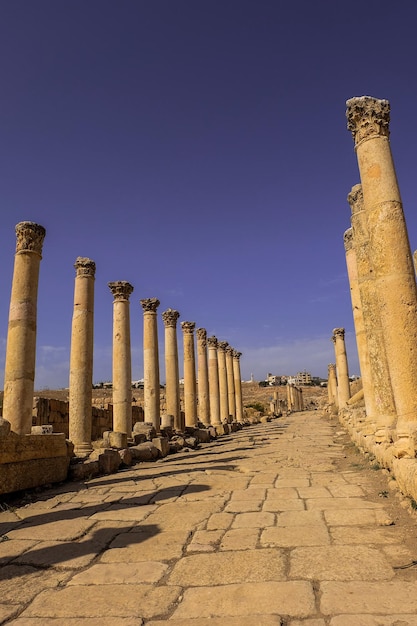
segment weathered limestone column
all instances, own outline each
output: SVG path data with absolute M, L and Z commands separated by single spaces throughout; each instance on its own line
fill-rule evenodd
M 226 361 L 227 383 L 228 387 L 228 413 L 232 418 L 234 422 L 236 419 L 236 409 L 235 386 L 234 380 L 233 361 L 233 354 L 234 350 L 231 346 L 227 346 L 226 351 L 225 357 Z
M 233 352 L 233 371 L 235 392 L 236 414 L 236 420 L 239 424 L 243 422 L 243 407 L 242 384 L 241 380 L 240 359 L 242 353 L 235 350 Z
M 365 337 L 362 339 L 361 329 L 357 335 L 358 351 L 360 361 L 366 412 L 367 416 L 361 432 L 365 435 L 374 435 L 376 443 L 391 442 L 396 421 L 396 412 L 390 376 L 380 313 L 380 304 L 375 281 L 371 258 L 369 235 L 366 213 L 364 208 L 362 186 L 355 185 L 348 196 L 348 202 L 352 210 L 351 220 L 353 235 L 353 246 L 356 258 L 357 280 L 361 303 L 357 305 L 362 313 L 363 328 Z M 365 354 L 362 372 L 362 354 L 365 348 L 368 353 L 368 362 Z M 367 362 L 369 367 L 369 372 L 367 373 Z
M 218 359 L 219 381 L 220 409 L 221 422 L 225 422 L 224 421 L 228 422 L 229 416 L 228 391 L 227 373 L 226 364 L 226 349 L 229 343 L 225 341 L 220 341 L 218 344 Z
M 395 404 L 398 417 L 396 451 L 397 456 L 415 456 L 417 429 L 417 395 L 414 390 L 417 377 L 417 290 L 412 258 L 399 189 L 389 143 L 389 123 L 390 109 L 388 101 L 365 96 L 347 101 L 348 129 L 352 131 L 357 155 L 369 232 L 371 258 L 380 304 L 381 319 Z
M 130 438 L 132 431 L 132 394 L 131 355 L 130 326 L 129 295 L 133 292 L 133 287 L 128 281 L 118 281 L 107 283 L 114 298 L 113 305 L 113 347 L 112 376 L 113 428 L 115 432 L 126 433 Z
M 182 430 L 180 407 L 179 367 L 178 356 L 177 331 L 177 321 L 180 315 L 178 311 L 171 309 L 167 309 L 162 315 L 165 328 L 165 360 L 166 382 L 166 414 L 174 416 L 174 428 L 177 432 Z
M 196 427 L 198 423 L 196 403 L 197 398 L 196 391 L 195 353 L 194 346 L 194 336 L 195 322 L 185 321 L 181 323 L 183 333 L 184 365 L 184 399 L 185 425 L 189 427 Z
M 292 411 L 293 409 L 293 404 L 291 388 L 292 386 L 291 384 L 287 383 L 287 409 L 288 411 Z
M 215 336 L 207 337 L 208 351 L 208 365 L 209 387 L 210 422 L 212 426 L 221 425 L 220 410 L 219 378 L 218 366 L 217 339 Z
M 144 331 L 143 335 L 144 353 L 144 407 L 145 421 L 152 422 L 158 434 L 160 431 L 160 388 L 159 365 L 158 340 L 157 327 L 157 309 L 161 302 L 156 298 L 150 298 L 139 300 L 144 312 Z
M 92 434 L 92 384 L 93 362 L 94 301 L 95 262 L 88 258 L 78 257 L 74 265 L 76 272 L 74 295 L 74 307 L 72 323 L 69 387 L 69 439 L 73 442 L 75 455 L 81 457 L 88 456 L 92 450 L 91 440 Z
M 347 358 L 345 344 L 345 328 L 335 328 L 333 331 L 332 341 L 334 342 L 338 385 L 337 389 L 338 393 L 338 402 L 339 408 L 344 408 L 350 397 L 350 388 Z
M 336 364 L 328 364 L 328 379 L 329 399 L 332 398 L 330 403 L 334 405 L 337 409 L 339 408 L 338 401 L 337 381 L 336 370 Z
M 206 426 L 210 426 L 210 408 L 209 387 L 208 370 L 207 347 L 207 331 L 203 328 L 199 328 L 196 330 L 197 340 L 197 353 L 198 375 L 198 416 L 200 421 Z
M 38 281 L 43 242 L 46 232 L 43 227 L 32 222 L 25 221 L 17 224 L 15 228 L 17 239 L 9 314 L 4 383 L 3 418 L 11 422 L 11 431 L 21 435 L 31 433 L 36 351 L 37 309 Z

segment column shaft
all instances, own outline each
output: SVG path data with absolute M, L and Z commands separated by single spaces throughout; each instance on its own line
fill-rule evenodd
M 125 281 L 116 281 L 108 285 L 114 297 L 113 308 L 113 358 L 112 362 L 113 414 L 113 431 L 125 433 L 130 437 L 132 432 L 132 391 L 130 325 L 129 297 L 133 290 L 133 286 Z
M 242 385 L 241 381 L 240 358 L 242 353 L 235 350 L 233 352 L 233 367 L 234 383 L 235 391 L 236 413 L 236 421 L 242 424 L 243 420 L 243 406 Z
M 339 408 L 344 408 L 350 397 L 350 388 L 348 366 L 347 357 L 344 338 L 345 334 L 345 328 L 337 328 L 333 330 L 333 335 L 332 340 L 334 344 L 338 386 L 337 385 L 338 399 L 338 404 Z
M 226 349 L 226 356 L 225 354 L 226 362 L 227 381 L 228 393 L 228 412 L 234 422 L 236 419 L 236 408 L 235 387 L 233 367 L 233 355 L 234 349 L 229 345 Z
M 37 302 L 39 271 L 45 230 L 41 225 L 30 222 L 22 222 L 16 225 L 17 240 L 10 305 L 4 379 L 3 417 L 11 423 L 11 431 L 21 435 L 31 433 L 36 353 Z
M 144 360 L 144 401 L 145 421 L 152 422 L 158 434 L 160 431 L 160 388 L 159 365 L 158 340 L 157 327 L 157 309 L 160 303 L 157 298 L 150 298 L 140 300 L 144 313 L 144 329 L 143 338 Z
M 167 414 L 174 416 L 174 428 L 177 432 L 182 430 L 180 407 L 179 367 L 178 354 L 177 331 L 177 321 L 179 317 L 179 312 L 172 309 L 167 309 L 162 315 L 165 327 L 165 360 L 166 382 L 166 406 Z
M 215 336 L 207 338 L 208 348 L 208 364 L 209 386 L 210 419 L 210 423 L 215 426 L 221 424 L 220 411 L 219 377 L 218 368 L 217 339 Z
M 189 427 L 196 427 L 198 422 L 197 418 L 196 399 L 197 401 L 196 390 L 195 354 L 194 343 L 194 336 L 195 322 L 182 322 L 181 325 L 183 332 L 184 364 L 184 399 L 185 425 Z
M 206 329 L 200 328 L 196 330 L 197 338 L 197 352 L 198 374 L 198 416 L 200 421 L 207 426 L 210 424 L 210 409 L 209 388 L 208 371 L 207 348 L 207 334 Z
M 73 442 L 75 454 L 81 457 L 87 456 L 92 450 L 91 440 L 92 434 L 92 385 L 93 363 L 94 311 L 94 289 L 95 263 L 90 259 L 83 257 L 78 257 L 74 265 L 76 272 L 74 295 L 74 309 L 72 321 L 69 390 L 69 438 Z
M 228 422 L 229 416 L 228 391 L 227 381 L 226 358 L 226 353 L 225 351 L 229 343 L 222 341 L 218 343 L 218 348 L 217 352 L 218 360 L 219 387 L 220 403 L 220 413 L 221 421 L 224 422 L 224 421 Z

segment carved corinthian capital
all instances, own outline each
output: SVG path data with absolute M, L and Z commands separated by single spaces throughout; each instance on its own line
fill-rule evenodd
M 346 252 L 350 251 L 353 247 L 353 230 L 354 229 L 350 228 L 345 231 L 343 238 L 344 236 L 344 244 L 345 250 Z
M 343 339 L 344 339 L 345 333 L 345 328 L 335 328 L 334 330 L 333 328 L 333 333 L 334 337 L 340 337 Z
M 16 224 L 15 230 L 17 238 L 16 247 L 16 253 L 25 252 L 33 252 L 41 256 L 43 243 L 46 232 L 44 227 L 33 222 L 28 221 L 24 221 Z
M 164 325 L 167 329 L 168 327 L 175 328 L 180 314 L 179 312 L 170 308 L 168 309 L 162 313 L 162 317 L 164 324 Z
M 347 195 L 347 200 L 351 208 L 352 214 L 355 214 L 362 210 L 363 210 L 363 196 L 362 185 L 358 184 L 353 186 L 350 193 Z
M 228 354 L 233 356 L 233 354 L 234 350 L 232 346 L 228 345 L 226 348 L 225 352 Z
M 160 301 L 156 298 L 149 298 L 147 299 L 142 299 L 141 298 L 140 303 L 143 309 L 144 313 L 156 313 L 157 311 L 158 306 L 160 305 Z
M 334 364 L 329 364 L 328 367 L 328 372 L 330 375 L 330 372 L 335 372 L 336 370 L 336 365 Z
M 241 355 L 242 355 L 242 353 L 238 351 L 234 350 L 233 351 L 233 358 L 237 360 L 239 360 Z
M 217 338 L 213 335 L 213 336 L 207 338 L 207 343 L 209 348 L 212 348 L 217 349 L 218 342 Z
M 207 332 L 205 328 L 197 328 L 196 333 L 197 339 L 200 345 L 205 348 L 207 344 Z
M 134 288 L 129 282 L 125 281 L 117 281 L 108 283 L 108 286 L 112 293 L 115 301 L 127 301 Z
M 356 147 L 362 141 L 369 138 L 379 136 L 389 137 L 390 108 L 389 101 L 382 99 L 378 99 L 368 96 L 364 96 L 351 99 L 347 101 L 347 109 L 346 114 L 348 123 L 347 127 L 352 133 Z
M 222 352 L 225 352 L 228 345 L 229 345 L 228 342 L 224 341 L 219 341 L 218 344 L 218 350 Z
M 76 277 L 86 276 L 94 278 L 96 269 L 96 265 L 94 261 L 86 257 L 77 257 L 74 266 L 76 270 Z
M 186 321 L 182 321 L 184 322 L 181 322 L 181 327 L 183 331 L 184 334 L 193 334 L 195 327 L 195 322 Z

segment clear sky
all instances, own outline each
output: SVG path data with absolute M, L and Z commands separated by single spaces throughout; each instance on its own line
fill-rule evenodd
M 87 256 L 96 261 L 94 382 L 111 379 L 112 297 L 107 282 L 127 279 L 135 288 L 130 299 L 133 379 L 143 377 L 143 312 L 138 300 L 156 296 L 161 302 L 159 313 L 170 307 L 181 311 L 180 321 L 192 321 L 241 351 L 242 377 L 263 379 L 267 373 L 292 374 L 305 369 L 318 376 L 327 376 L 327 364 L 334 361 L 332 328 L 345 326 L 351 374 L 359 374 L 342 234 L 350 225 L 350 210 L 345 197 L 359 178 L 352 137 L 346 129 L 345 100 L 362 94 L 388 99 L 391 104 L 391 142 L 413 251 L 417 246 L 416 185 L 417 109 L 417 3 L 413 0 L 316 0 L 0 0 L 0 190 L 2 225 L 0 232 L 0 367 L 3 371 L 15 241 L 14 224 L 25 219 L 39 223 L 47 229 L 40 272 L 36 388 L 68 386 L 70 340 L 76 256 Z M 163 324 L 159 314 L 161 381 L 165 379 L 163 356 Z

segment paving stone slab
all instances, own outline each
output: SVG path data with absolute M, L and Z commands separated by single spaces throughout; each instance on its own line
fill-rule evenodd
M 273 546 L 282 547 L 317 546 L 330 544 L 330 537 L 325 524 L 309 527 L 304 526 L 267 528 L 262 532 L 260 540 L 261 545 L 269 547 Z
M 307 478 L 302 478 L 292 477 L 284 478 L 279 477 L 275 484 L 276 488 L 288 487 L 292 488 L 305 487 L 310 487 L 310 480 Z
M 372 616 L 368 615 L 350 615 L 338 616 L 331 619 L 330 626 L 352 626 L 353 623 L 356 626 L 417 626 L 417 615 L 410 615 L 398 614 L 396 615 L 385 616 L 377 615 Z
M 307 617 L 315 613 L 315 601 L 312 585 L 306 581 L 294 581 L 290 582 L 270 582 L 239 584 L 232 584 L 214 587 L 197 587 L 186 590 L 182 602 L 173 614 L 171 620 L 177 620 L 197 618 L 211 618 L 223 616 L 225 625 L 229 616 L 234 616 L 287 615 L 293 617 Z M 258 617 L 254 620 L 254 624 L 258 624 Z
M 235 490 L 232 492 L 231 501 L 232 502 L 236 500 L 239 501 L 250 500 L 250 501 L 254 500 L 258 501 L 259 500 L 263 500 L 266 496 L 266 489 L 257 487 L 258 486 L 253 486 L 246 489 Z
M 292 499 L 299 500 L 300 498 L 297 488 L 287 487 L 275 487 L 267 489 L 267 500 L 274 499 Z
M 187 547 L 187 552 L 213 552 L 219 544 L 220 540 L 224 534 L 224 530 L 199 530 L 194 533 L 191 541 Z
M 397 528 L 392 526 L 388 527 L 377 527 L 375 528 L 367 526 L 362 527 L 350 526 L 339 526 L 330 528 L 330 533 L 334 543 L 346 545 L 353 544 L 397 544 L 403 539 L 398 532 Z
M 65 626 L 115 626 L 115 620 L 113 617 L 109 618 L 105 617 L 95 618 L 81 617 L 83 618 L 77 618 L 65 617 Z M 15 626 L 63 626 L 63 622 L 61 618 L 41 618 L 23 617 L 9 622 Z M 144 622 L 141 618 L 127 618 L 117 617 L 117 626 L 143 626 Z
M 138 563 L 125 563 L 121 567 L 119 563 L 100 563 L 93 565 L 88 569 L 73 576 L 67 585 L 90 585 L 123 584 L 156 583 L 164 576 L 168 569 L 167 565 L 163 563 L 154 561 L 147 561 Z
M 256 549 L 260 531 L 255 528 L 234 529 L 225 532 L 220 544 L 220 550 L 241 550 Z
M 18 557 L 32 547 L 37 544 L 37 541 L 32 540 L 7 540 L 0 543 L 0 566 L 8 563 L 12 560 Z
M 13 605 L 4 604 L 0 604 L 0 623 L 2 623 L 9 619 L 13 616 L 17 614 L 20 609 L 20 605 L 17 604 Z
M 291 554 L 290 563 L 290 576 L 294 578 L 306 578 L 318 580 L 362 580 L 366 581 L 373 580 L 386 580 L 392 578 L 395 573 L 383 554 L 379 550 L 363 546 L 323 546 L 319 548 L 310 547 L 294 549 Z
M 69 586 L 58 591 L 45 591 L 37 596 L 30 606 L 22 613 L 22 617 L 49 617 L 60 618 L 111 617 L 115 618 L 126 617 L 154 618 L 168 612 L 179 597 L 181 589 L 174 587 L 155 587 L 151 585 L 142 584 L 120 585 L 110 584 L 108 585 L 79 585 Z
M 327 523 L 331 526 L 363 525 L 390 525 L 383 522 L 389 519 L 389 517 L 383 510 L 379 511 L 371 510 L 373 509 L 361 508 L 363 509 L 349 510 L 328 510 L 324 511 L 324 516 Z
M 299 499 L 284 499 L 274 498 L 274 499 L 266 499 L 261 510 L 265 511 L 274 512 L 279 512 L 292 510 L 301 511 L 305 510 L 304 504 L 303 500 Z
M 318 618 L 311 618 L 313 619 L 302 620 L 304 621 L 295 620 L 291 620 L 288 625 L 289 626 L 326 626 L 324 619 Z M 351 623 L 350 626 L 354 626 Z
M 0 598 L 3 603 L 16 604 L 20 604 L 28 602 L 37 594 L 46 588 L 57 587 L 68 580 L 70 574 L 62 572 L 39 570 L 32 567 L 21 565 L 22 566 L 12 564 L 1 567 L 0 574 Z
M 323 486 L 312 486 L 310 487 L 301 487 L 297 489 L 298 493 L 301 498 L 326 498 L 333 497 L 329 489 Z
M 234 515 L 229 513 L 215 513 L 210 516 L 207 522 L 207 530 L 225 529 L 229 529 L 234 519 Z
M 163 504 L 159 506 L 157 511 L 148 516 L 145 523 L 154 525 L 161 530 L 191 530 L 200 523 L 206 520 L 211 514 L 219 512 L 223 507 L 225 503 L 225 498 L 214 498 L 214 500 L 193 502 L 183 502 L 179 501 L 174 503 Z
M 279 514 L 277 521 L 277 526 L 308 526 L 317 525 L 322 526 L 324 522 L 323 515 L 321 511 L 306 511 L 301 511 L 296 512 L 292 511 L 286 511 Z
M 364 497 L 365 495 L 363 488 L 357 485 L 347 484 L 342 485 L 334 485 L 336 486 L 329 485 L 328 489 L 329 489 L 330 493 L 335 497 Z
M 244 513 L 237 514 L 232 524 L 232 528 L 264 528 L 275 525 L 275 520 L 276 516 L 270 512 L 250 512 Z
M 254 499 L 250 500 L 243 500 L 241 501 L 237 500 L 233 500 L 225 507 L 224 511 L 227 512 L 234 513 L 253 512 L 257 512 L 261 510 L 263 502 L 263 500 L 259 499 L 257 500 Z
M 176 624 L 182 626 L 255 626 L 253 616 L 249 617 L 239 616 L 241 617 L 233 617 L 227 616 L 227 623 L 224 618 L 200 618 L 192 619 L 180 618 L 180 620 L 173 619 L 160 621 L 153 621 L 147 622 L 146 626 L 172 626 Z M 265 615 L 256 615 L 256 624 L 259 626 L 282 626 L 284 622 L 279 616 Z
M 371 502 L 361 498 L 350 498 L 348 497 L 344 498 L 340 497 L 334 498 L 313 498 L 306 501 L 307 510 L 315 510 L 320 509 L 322 510 L 335 509 L 339 511 L 346 509 L 350 511 L 354 509 L 382 509 L 384 504 Z
M 25 523 L 18 528 L 7 533 L 10 540 L 19 540 L 23 539 L 34 540 L 43 540 L 47 539 L 51 541 L 74 541 L 87 533 L 90 528 L 95 524 L 94 520 L 88 520 L 85 516 L 77 517 L 72 516 L 67 519 L 62 519 L 55 521 L 51 521 L 40 516 L 37 525 Z
M 210 554 L 201 554 L 188 556 L 176 563 L 168 579 L 168 584 L 179 585 L 184 587 L 191 586 L 225 585 L 233 583 L 275 581 L 284 579 L 284 555 L 277 550 L 265 549 L 254 551 L 239 551 L 221 552 Z
M 180 558 L 187 543 L 190 535 L 189 531 L 168 531 L 158 532 L 157 530 L 148 532 L 144 529 L 144 532 L 139 532 L 123 533 L 117 536 L 108 549 L 101 555 L 100 560 L 103 563 L 131 563 L 147 561 L 164 561 Z
M 143 520 L 158 509 L 158 505 L 149 504 L 141 506 L 118 503 L 110 506 L 106 510 L 95 513 L 89 519 L 93 521 L 102 521 L 106 520 L 115 521 L 129 521 L 138 522 Z
M 321 595 L 320 609 L 324 615 L 351 614 L 372 614 L 391 615 L 395 613 L 417 615 L 417 582 L 396 581 L 380 582 L 357 581 L 353 582 L 333 582 L 327 581 L 320 584 Z

